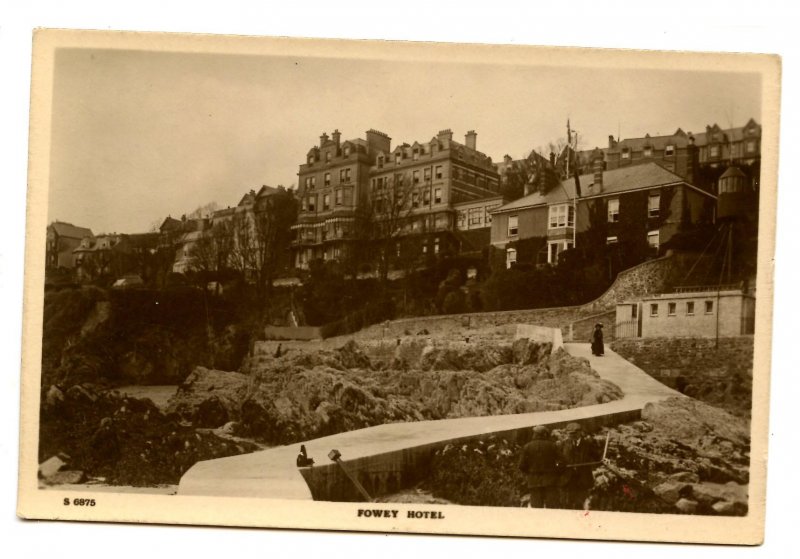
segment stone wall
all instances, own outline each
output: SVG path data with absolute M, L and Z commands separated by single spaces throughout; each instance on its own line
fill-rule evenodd
M 742 417 L 750 417 L 754 340 L 752 336 L 721 338 L 717 347 L 713 338 L 627 338 L 615 340 L 610 346 L 613 350 L 664 384 L 702 401 L 720 407 L 733 414 Z
M 640 264 L 620 273 L 610 288 L 595 301 L 576 306 L 517 310 L 407 318 L 374 325 L 352 335 L 356 340 L 365 339 L 399 338 L 405 335 L 413 335 L 425 331 L 429 334 L 456 338 L 469 336 L 470 330 L 516 323 L 525 323 L 561 329 L 564 339 L 582 341 L 589 338 L 584 335 L 585 324 L 597 322 L 614 323 L 613 313 L 616 302 L 663 290 L 675 261 L 672 254 Z M 609 328 L 606 335 L 613 337 L 613 329 Z M 577 333 L 571 333 L 577 327 Z
M 673 256 L 669 254 L 663 257 L 648 261 L 620 272 L 614 282 L 604 294 L 584 307 L 588 307 L 598 312 L 613 307 L 619 302 L 647 294 L 658 293 L 665 289 L 671 271 L 676 264 Z
M 595 324 L 599 323 L 603 324 L 604 341 L 607 343 L 615 338 L 615 332 L 614 328 L 616 316 L 616 311 L 612 310 L 575 321 L 571 326 L 571 340 L 577 342 L 590 342 Z

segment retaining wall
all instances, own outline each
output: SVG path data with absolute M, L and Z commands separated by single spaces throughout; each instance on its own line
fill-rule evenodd
M 362 458 L 348 460 L 345 465 L 348 470 L 364 487 L 372 498 L 392 493 L 412 485 L 428 475 L 430 462 L 435 452 L 449 444 L 456 445 L 476 442 L 494 437 L 508 440 L 523 445 L 530 440 L 532 425 L 524 427 L 457 438 Z M 338 464 L 330 463 L 322 465 L 299 469 L 311 492 L 314 500 L 331 501 L 363 501 L 363 498 L 350 480 Z M 605 426 L 610 426 L 637 420 L 641 418 L 641 409 L 634 409 L 607 413 L 593 417 L 545 423 L 551 429 L 564 428 L 568 423 L 577 422 L 588 432 L 593 432 Z
M 588 337 L 582 337 L 585 319 L 613 323 L 615 318 L 610 318 L 617 302 L 664 290 L 673 267 L 678 264 L 675 255 L 670 253 L 660 258 L 648 261 L 620 272 L 614 282 L 605 293 L 593 301 L 582 305 L 562 307 L 429 316 L 400 319 L 374 325 L 353 334 L 354 339 L 398 338 L 409 334 L 413 335 L 426 330 L 431 334 L 463 337 L 468 329 L 494 327 L 510 323 L 526 323 L 561 329 L 564 339 L 582 341 Z M 609 327 L 607 335 L 614 336 Z

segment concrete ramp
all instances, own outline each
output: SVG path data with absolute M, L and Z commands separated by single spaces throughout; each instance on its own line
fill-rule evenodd
M 496 416 L 475 417 L 380 425 L 253 453 L 197 463 L 183 475 L 177 494 L 188 495 L 259 497 L 274 499 L 325 500 L 363 500 L 338 466 L 326 458 L 331 449 L 338 449 L 346 466 L 373 495 L 385 494 L 407 486 L 425 475 L 432 453 L 448 444 L 460 444 L 493 435 L 511 440 L 528 436 L 531 427 L 542 424 L 557 428 L 576 421 L 592 429 L 638 419 L 645 404 L 680 394 L 663 385 L 609 349 L 603 357 L 592 357 L 589 344 L 567 344 L 563 346 L 571 355 L 587 358 L 601 377 L 619 386 L 625 395 L 622 399 L 604 404 L 565 410 Z M 305 445 L 309 456 L 317 462 L 311 468 L 296 468 L 295 461 L 301 444 Z

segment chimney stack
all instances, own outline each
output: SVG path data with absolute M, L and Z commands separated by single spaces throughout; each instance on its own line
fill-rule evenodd
M 329 138 L 327 134 L 328 133 L 323 132 L 323 133 L 320 137 L 320 147 L 323 147 L 326 142 L 327 142 Z
M 332 139 L 338 148 L 340 144 L 341 133 L 336 128 L 332 134 Z
M 615 148 L 617 144 L 617 142 L 614 137 L 613 135 L 609 135 L 608 138 L 608 147 L 611 148 Z
M 555 167 L 556 161 L 556 155 L 555 153 L 551 151 L 549 155 L 550 165 L 554 167 Z
M 593 193 L 601 193 L 603 190 L 603 182 L 604 160 L 602 151 L 596 147 L 592 154 L 592 166 L 594 178 L 593 183 Z
M 476 143 L 477 135 L 474 130 L 469 130 L 465 135 L 465 144 L 469 149 L 476 150 Z
M 446 129 L 438 132 L 437 137 L 439 141 L 445 140 L 450 141 L 452 140 L 452 136 L 453 134 L 451 129 Z

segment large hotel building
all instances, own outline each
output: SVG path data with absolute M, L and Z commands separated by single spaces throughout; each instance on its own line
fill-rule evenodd
M 295 267 L 307 268 L 311 260 L 340 260 L 368 253 L 370 238 L 365 238 L 365 223 L 379 223 L 390 218 L 392 204 L 402 205 L 402 215 L 392 216 L 399 224 L 391 231 L 393 260 L 407 262 L 442 254 L 458 252 L 470 248 L 464 246 L 465 238 L 460 232 L 483 227 L 487 232 L 491 224 L 490 207 L 481 209 L 481 222 L 477 223 L 477 209 L 484 200 L 492 207 L 499 205 L 499 176 L 491 158 L 476 149 L 477 134 L 473 131 L 467 133 L 463 144 L 455 141 L 450 130 L 441 131 L 429 141 L 400 144 L 392 149 L 390 136 L 375 130 L 366 131 L 366 139 L 343 140 L 337 129 L 330 137 L 323 133 L 319 145 L 311 148 L 299 170 L 299 192 L 301 204 L 293 247 Z

